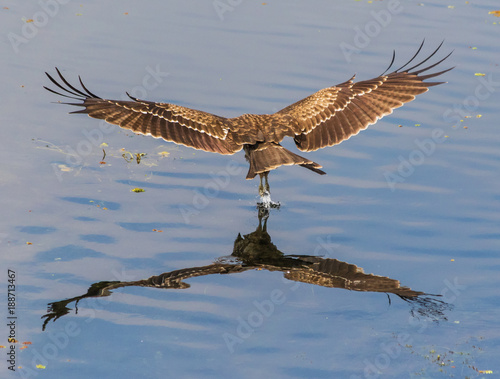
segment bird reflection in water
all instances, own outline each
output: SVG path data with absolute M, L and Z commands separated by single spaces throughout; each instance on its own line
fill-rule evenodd
M 373 274 L 365 274 L 361 267 L 334 259 L 308 255 L 285 255 L 272 243 L 271 238 L 267 230 L 267 224 L 269 216 L 269 209 L 264 207 L 258 207 L 259 224 L 254 232 L 244 235 L 238 234 L 234 242 L 233 253 L 229 256 L 220 257 L 211 264 L 198 267 L 190 267 L 163 273 L 143 280 L 128 281 L 104 281 L 92 284 L 85 294 L 68 299 L 54 302 L 48 304 L 48 313 L 44 316 L 43 331 L 50 320 L 55 321 L 72 310 L 67 306 L 74 301 L 76 313 L 78 313 L 78 302 L 83 299 L 110 296 L 114 289 L 133 286 L 172 289 L 183 289 L 191 287 L 185 280 L 193 277 L 217 274 L 235 274 L 251 270 L 281 271 L 286 279 L 297 282 L 332 288 L 341 288 L 353 291 L 376 292 L 386 293 L 390 299 L 389 294 L 394 294 L 411 305 L 411 314 L 415 317 L 424 317 L 433 321 L 446 320 L 445 311 L 452 307 L 438 298 L 439 296 L 427 294 L 423 292 L 413 290 L 400 284 L 399 280 Z

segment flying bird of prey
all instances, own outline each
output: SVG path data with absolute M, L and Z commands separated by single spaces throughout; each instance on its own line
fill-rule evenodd
M 252 179 L 258 174 L 260 178 L 259 193 L 262 198 L 269 195 L 268 173 L 282 165 L 298 165 L 322 175 L 321 165 L 286 149 L 279 143 L 286 137 L 292 137 L 298 149 L 307 152 L 338 144 L 356 134 L 402 105 L 415 99 L 416 95 L 426 92 L 428 88 L 446 82 L 424 82 L 424 80 L 438 76 L 452 69 L 421 75 L 444 61 L 451 53 L 432 65 L 421 67 L 440 50 L 442 43 L 426 58 L 411 67 L 407 68 L 415 59 L 423 47 L 423 41 L 417 52 L 405 65 L 386 75 L 394 63 L 395 53 L 389 66 L 384 73 L 373 79 L 354 82 L 354 76 L 346 82 L 321 90 L 273 114 L 246 114 L 233 118 L 226 118 L 209 113 L 169 103 L 161 103 L 138 99 L 129 95 L 130 101 L 104 99 L 90 92 L 79 77 L 81 90 L 70 84 L 56 67 L 61 83 L 47 73 L 48 79 L 65 93 L 45 87 L 50 92 L 80 101 L 66 104 L 85 107 L 72 113 L 83 113 L 140 134 L 148 135 L 201 150 L 227 155 L 231 155 L 243 149 L 250 166 L 246 179 Z

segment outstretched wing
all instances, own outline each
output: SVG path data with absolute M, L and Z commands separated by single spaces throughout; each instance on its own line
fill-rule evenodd
M 313 151 L 321 148 L 338 144 L 363 130 L 384 116 L 392 113 L 393 110 L 415 99 L 416 95 L 426 92 L 429 87 L 440 84 L 445 82 L 424 82 L 424 80 L 440 75 L 453 68 L 430 74 L 424 75 L 419 75 L 444 61 L 451 53 L 436 63 L 427 67 L 412 71 L 426 62 L 439 50 L 443 43 L 427 58 L 413 67 L 400 71 L 416 58 L 423 46 L 423 42 L 417 52 L 410 61 L 400 68 L 387 75 L 383 74 L 373 79 L 354 83 L 353 78 L 348 81 L 333 87 L 323 89 L 308 97 L 281 110 L 278 114 L 291 116 L 294 121 L 295 143 L 300 151 Z M 387 70 L 391 67 L 395 56 Z
M 75 88 L 63 77 L 60 71 L 56 68 L 62 84 L 46 73 L 50 80 L 65 93 L 61 93 L 49 88 L 44 88 L 59 95 L 82 101 L 78 103 L 64 103 L 70 105 L 81 106 L 85 109 L 70 113 L 82 113 L 87 114 L 91 117 L 104 120 L 110 123 L 141 134 L 148 135 L 201 150 L 223 154 L 233 154 L 242 149 L 242 145 L 234 143 L 231 139 L 227 138 L 230 124 L 227 119 L 208 113 L 172 104 L 151 102 L 137 99 L 129 95 L 130 101 L 103 99 L 95 95 L 87 89 L 80 79 L 82 90 Z

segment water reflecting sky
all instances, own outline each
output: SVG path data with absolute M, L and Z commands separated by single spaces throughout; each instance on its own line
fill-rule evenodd
M 2 126 L 0 180 L 4 216 L 0 224 L 0 242 L 6 287 L 8 268 L 16 271 L 17 315 L 17 374 L 8 371 L 5 355 L 0 362 L 1 375 L 47 378 L 123 377 L 250 378 L 263 375 L 274 378 L 479 377 L 479 370 L 498 372 L 499 331 L 500 163 L 498 109 L 500 81 L 498 39 L 499 18 L 488 12 L 500 9 L 495 1 L 442 2 L 349 1 L 339 4 L 320 1 L 256 2 L 219 1 L 142 2 L 29 3 L 5 2 L 2 11 L 3 79 L 0 90 Z M 50 83 L 43 73 L 57 66 L 72 83 L 80 74 L 90 90 L 105 98 L 121 98 L 125 91 L 152 100 L 171 102 L 229 117 L 247 113 L 272 113 L 320 89 L 346 80 L 355 73 L 360 80 L 376 76 L 386 68 L 395 49 L 397 63 L 405 63 L 425 37 L 428 54 L 444 39 L 443 54 L 455 50 L 445 66 L 457 66 L 442 78 L 449 83 L 434 88 L 360 134 L 338 146 L 307 154 L 329 174 L 321 177 L 299 167 L 283 167 L 270 174 L 273 199 L 282 202 L 281 210 L 272 210 L 266 226 L 272 243 L 282 254 L 310 256 L 301 264 L 324 281 L 310 281 L 311 272 L 276 269 L 278 263 L 266 261 L 236 274 L 188 276 L 186 288 L 131 285 L 109 289 L 103 282 L 135 282 L 192 268 L 243 265 L 232 254 L 238 234 L 245 237 L 260 225 L 255 208 L 258 180 L 245 181 L 247 166 L 242 152 L 230 157 L 206 153 L 130 133 L 81 115 L 68 115 L 69 107 L 52 103 L 60 99 L 41 88 Z M 442 315 L 417 312 L 426 306 L 400 298 L 389 290 L 362 290 L 323 284 L 341 281 L 363 282 L 322 268 L 311 256 L 399 282 L 403 286 L 443 302 Z M 422 162 L 404 167 L 434 134 L 446 135 L 431 146 Z M 42 328 L 48 304 L 56 303 L 68 311 Z M 129 158 L 138 153 L 146 153 L 139 164 Z M 8 306 L 1 301 L 4 321 Z M 292 141 L 283 144 L 295 152 Z

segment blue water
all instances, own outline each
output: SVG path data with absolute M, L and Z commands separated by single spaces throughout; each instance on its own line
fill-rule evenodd
M 9 371 L 5 353 L 0 361 L 0 377 L 74 378 L 163 377 L 200 378 L 401 378 L 494 377 L 499 374 L 500 318 L 499 285 L 500 211 L 499 54 L 497 37 L 500 19 L 487 12 L 498 10 L 497 2 L 436 2 L 352 1 L 336 4 L 322 1 L 256 2 L 210 2 L 112 2 L 3 4 L 1 28 L 3 37 L 1 102 L 2 140 L 0 175 L 3 214 L 0 229 L 4 289 L 8 284 L 8 268 L 16 274 L 16 372 Z M 400 66 L 411 57 L 425 37 L 424 54 L 429 54 L 444 39 L 441 56 L 455 52 L 441 67 L 457 67 L 441 77 L 449 83 L 436 87 L 341 145 L 307 154 L 329 174 L 321 177 L 299 167 L 283 167 L 270 173 L 272 196 L 282 207 L 271 210 L 266 229 L 276 252 L 342 262 L 367 280 L 385 277 L 423 295 L 406 301 L 390 290 L 362 287 L 361 282 L 330 275 L 327 282 L 291 279 L 298 268 L 284 268 L 273 261 L 250 263 L 231 256 L 236 238 L 255 232 L 259 224 L 256 202 L 258 181 L 245 181 L 247 166 L 243 154 L 222 157 L 130 133 L 81 115 L 69 115 L 70 107 L 53 103 L 60 99 L 41 88 L 50 84 L 43 72 L 55 73 L 56 65 L 72 83 L 80 75 L 90 90 L 105 98 L 121 98 L 125 91 L 152 100 L 171 102 L 230 117 L 245 113 L 272 113 L 318 90 L 346 80 L 356 73 L 359 80 L 378 76 L 388 66 L 394 49 Z M 169 289 L 144 286 L 148 278 L 191 268 L 204 268 L 206 274 L 171 283 Z M 303 259 L 301 275 L 310 273 L 311 258 L 288 257 L 287 263 Z M 7 324 L 8 304 L 1 303 L 3 324 Z M 226 274 L 209 270 L 225 264 Z M 135 154 L 146 153 L 137 165 Z M 283 144 L 295 150 L 291 140 Z

